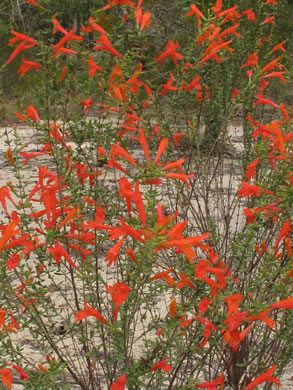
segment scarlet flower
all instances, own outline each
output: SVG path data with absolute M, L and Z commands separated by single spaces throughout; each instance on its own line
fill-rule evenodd
M 151 372 L 160 369 L 165 372 L 171 372 L 173 368 L 169 365 L 166 363 L 167 359 L 168 358 L 164 358 L 164 359 L 153 366 L 150 370 Z
M 193 88 L 198 91 L 199 90 L 200 90 L 203 88 L 199 85 L 200 75 L 197 75 L 190 83 L 189 85 L 184 88 L 188 91 L 191 91 L 192 87 Z
M 53 58 L 57 57 L 60 53 L 66 54 L 70 54 L 75 55 L 77 54 L 77 51 L 67 48 L 63 47 L 56 49 L 54 49 L 53 57 L 52 55 Z M 54 48 L 54 47 L 52 44 L 51 46 Z
M 248 9 L 248 10 L 241 12 L 243 13 L 239 16 L 246 15 L 248 20 L 250 21 L 254 21 L 256 20 L 255 17 L 255 13 L 251 10 L 253 9 Z
M 53 18 L 53 34 L 56 34 L 57 31 L 61 32 L 62 34 L 66 35 L 68 34 L 66 30 L 60 25 L 59 21 L 55 18 Z
M 166 44 L 166 49 L 156 60 L 156 62 L 159 62 L 170 56 L 177 67 L 178 64 L 176 59 L 181 60 L 183 59 L 183 56 L 175 51 L 179 48 L 179 43 L 175 44 L 174 45 L 174 41 L 169 41 L 167 45 Z
M 210 337 L 212 330 L 217 330 L 218 328 L 207 319 L 199 315 L 196 315 L 196 319 L 197 319 L 203 324 L 205 328 L 203 333 L 204 341 L 199 344 L 203 347 L 204 347 Z
M 180 281 L 176 286 L 176 288 L 180 290 L 185 286 L 187 286 L 191 288 L 195 288 L 195 286 L 186 276 L 183 272 L 179 272 L 179 275 L 181 279 L 181 283 Z
M 216 2 L 215 6 L 211 7 L 211 8 L 215 13 L 217 18 L 218 16 L 218 15 L 220 12 L 222 8 L 222 0 L 216 0 Z
M 21 41 L 20 43 L 13 52 L 9 58 L 6 62 L 6 64 L 8 64 L 22 51 L 26 50 L 35 46 L 39 44 L 30 37 L 24 34 L 11 30 L 11 33 L 15 35 L 15 37 L 10 39 L 9 42 L 9 46 L 10 46 L 19 41 Z
M 165 151 L 168 145 L 168 140 L 167 138 L 163 138 L 160 143 L 159 146 L 155 159 L 154 163 L 157 165 L 161 156 Z
M 137 263 L 137 260 L 133 251 L 131 248 L 127 248 L 126 250 L 125 248 L 125 251 L 127 254 L 131 259 L 134 263 Z
M 258 159 L 254 161 L 247 166 L 246 177 L 247 177 L 249 181 L 250 180 L 253 178 L 254 178 L 255 174 L 255 169 L 260 162 L 262 160 Z
M 89 20 L 90 25 L 90 29 L 86 31 L 88 32 L 92 32 L 93 30 L 98 32 L 102 34 L 106 34 L 106 31 L 100 26 L 96 23 L 94 18 L 92 17 L 90 17 Z
M 114 316 L 114 321 L 117 321 L 118 314 L 118 310 L 122 303 L 124 303 L 128 297 L 128 296 L 131 291 L 131 289 L 125 283 L 119 282 L 117 283 L 116 283 L 112 286 L 107 286 L 106 284 L 106 289 L 112 296 L 112 300 L 115 308 L 113 312 Z
M 149 151 L 149 150 L 146 138 L 144 133 L 144 129 L 143 128 L 140 130 L 140 134 L 139 138 L 134 137 L 130 137 L 133 139 L 138 141 L 141 145 L 144 152 L 145 156 L 148 162 L 150 160 Z
M 83 41 L 83 37 L 82 37 L 78 35 L 74 35 L 74 28 L 72 28 L 58 43 L 54 48 L 54 53 L 53 57 L 55 57 L 60 49 L 64 48 L 64 45 L 70 41 L 75 40 L 79 41 Z
M 241 341 L 243 341 L 247 336 L 251 329 L 253 328 L 254 324 L 251 324 L 251 325 L 247 327 L 241 332 L 235 326 L 232 330 L 226 331 L 223 335 L 223 337 L 226 343 L 231 347 L 232 351 L 236 352 L 238 349 L 240 345 Z M 247 311 L 246 313 L 243 314 L 247 314 Z
M 12 388 L 13 377 L 12 376 L 11 370 L 7 368 L 2 368 L 1 370 L 0 368 L 0 372 L 2 383 L 10 389 Z
M 273 72 L 265 75 L 264 78 L 264 79 L 268 78 L 275 77 L 279 78 L 282 82 L 284 85 L 286 82 L 286 80 L 282 75 L 286 73 L 285 71 L 283 72 Z
M 38 64 L 35 62 L 26 60 L 25 58 L 22 58 L 23 65 L 18 69 L 18 73 L 19 73 L 21 77 L 25 77 L 23 76 L 29 71 L 27 70 L 34 69 L 42 69 L 42 66 Z
M 15 232 L 15 227 L 19 224 L 20 220 L 15 210 L 12 214 L 12 220 L 7 227 L 2 233 L 2 237 L 0 239 L 0 252 L 3 251 L 3 247 L 4 248 L 6 243 L 8 242 L 10 238 L 12 238 L 16 231 Z
M 270 23 L 275 24 L 275 16 L 272 16 L 266 19 L 261 23 L 262 25 Z
M 39 122 L 40 120 L 37 112 L 34 106 L 33 105 L 29 105 L 27 109 L 27 114 L 24 116 L 28 117 L 35 122 Z
M 175 270 L 173 268 L 169 269 L 170 270 L 160 272 L 154 275 L 151 279 L 152 280 L 162 279 L 168 283 L 169 287 L 173 287 L 173 286 L 175 283 L 175 281 L 169 274 Z
M 24 166 L 27 165 L 29 159 L 40 156 L 46 154 L 46 152 L 44 151 L 42 152 L 32 152 L 28 153 L 26 152 L 22 152 L 18 153 L 21 154 L 19 155 L 25 158 L 24 165 Z
M 222 390 L 224 387 L 224 374 L 222 373 L 219 378 L 216 379 L 210 382 L 206 382 L 198 385 L 195 385 L 196 388 L 199 388 L 211 390 L 218 390 L 218 386 L 220 385 Z
M 24 380 L 29 381 L 29 378 L 26 372 L 16 365 L 14 363 L 12 366 L 15 370 L 19 372 L 21 378 L 20 378 L 21 380 L 26 379 Z
M 263 73 L 270 72 L 276 67 L 281 67 L 278 64 L 279 59 L 280 61 L 281 56 L 280 56 L 276 58 L 270 62 L 261 70 L 261 74 Z
M 137 167 L 137 165 L 133 158 L 130 155 L 125 149 L 120 146 L 118 142 L 113 146 L 111 148 L 111 152 L 109 156 L 112 157 L 122 157 L 126 159 L 129 163 L 135 167 Z
M 132 1 L 128 0 L 108 0 L 108 3 L 110 3 L 102 8 L 105 10 L 109 9 L 115 6 L 122 5 L 127 5 L 131 8 L 134 8 L 134 3 Z
M 20 258 L 20 255 L 16 253 L 13 253 L 13 254 L 9 260 L 7 261 L 6 265 L 8 268 L 8 270 L 15 269 L 17 268 Z
M 112 385 L 110 389 L 111 390 L 123 390 L 125 389 L 127 374 L 123 374 L 125 375 L 119 377 Z
M 6 213 L 7 215 L 7 208 L 5 198 L 8 198 L 14 205 L 14 202 L 10 194 L 9 190 L 7 186 L 2 186 L 0 189 L 0 202 L 2 205 L 2 206 Z
M 239 197 L 255 196 L 258 197 L 262 194 L 261 193 L 269 194 L 273 195 L 274 194 L 270 191 L 265 190 L 261 187 L 254 185 L 252 185 L 243 181 L 242 182 L 242 187 L 239 191 L 237 195 Z
M 281 229 L 275 244 L 274 247 L 274 248 L 278 248 L 277 247 L 282 239 L 286 237 L 287 237 L 289 232 L 292 231 L 290 224 L 290 222 L 288 218 L 283 224 L 283 225 Z
M 68 67 L 66 66 L 65 65 L 62 71 L 60 76 L 59 81 L 60 82 L 64 79 L 67 73 Z
M 133 195 L 133 199 L 136 205 L 136 209 L 140 219 L 143 225 L 147 224 L 146 223 L 146 217 L 143 200 L 139 188 L 139 181 L 137 181 L 135 185 L 135 190 Z
M 67 251 L 62 246 L 59 242 L 60 241 L 56 240 L 55 245 L 55 247 L 49 248 L 48 251 L 50 253 L 53 255 L 55 260 L 58 265 L 62 257 L 64 257 L 64 258 L 72 267 L 77 269 L 78 268 L 71 258 Z
M 227 304 L 228 308 L 228 311 L 227 316 L 229 317 L 233 314 L 237 313 L 238 312 L 239 302 L 241 302 L 243 300 L 243 296 L 240 294 L 234 294 L 224 299 L 224 300 Z
M 100 312 L 94 309 L 88 305 L 86 304 L 88 303 L 84 302 L 85 310 L 83 310 L 75 314 L 75 320 L 76 322 L 81 321 L 81 320 L 90 316 L 94 316 L 97 320 L 103 323 L 107 323 L 107 321 L 102 315 Z
M 180 138 L 185 134 L 181 133 L 175 133 L 173 137 L 173 141 L 175 146 L 178 146 Z
M 248 61 L 244 64 L 243 63 L 242 68 L 244 68 L 248 66 L 251 67 L 258 65 L 258 57 L 256 52 L 253 52 L 255 53 L 249 55 L 248 57 Z
M 89 69 L 89 73 L 88 73 L 90 77 L 94 77 L 96 71 L 103 72 L 103 69 L 96 64 L 93 59 L 92 55 L 90 53 L 89 57 L 88 64 L 90 68 Z
M 9 147 L 7 150 L 7 157 L 9 161 L 12 165 L 14 165 L 14 161 L 11 149 Z
M 286 50 L 283 46 L 286 42 L 284 39 L 283 41 L 275 46 L 274 47 L 271 51 L 271 53 L 273 53 L 278 50 L 283 50 L 281 51 L 286 52 Z
M 100 39 L 95 42 L 101 46 L 95 46 L 94 45 L 93 50 L 103 50 L 108 51 L 115 56 L 119 57 L 117 58 L 122 58 L 122 56 L 117 50 L 113 48 L 107 36 L 107 35 L 102 33 L 100 36 Z
M 272 309 L 271 308 L 261 312 L 254 316 L 247 316 L 246 319 L 248 321 L 256 321 L 258 320 L 263 322 L 272 329 L 274 329 L 276 325 L 276 322 L 266 315 L 271 312 Z
M 84 100 L 86 101 L 81 101 L 80 104 L 85 107 L 85 112 L 84 110 L 85 115 L 87 115 L 91 106 L 92 106 L 93 100 L 89 98 L 89 99 Z
M 225 277 L 226 269 L 224 268 L 214 267 L 210 267 L 208 262 L 205 260 L 201 260 L 196 264 L 195 269 L 195 275 L 198 280 L 202 279 L 204 281 L 212 287 L 210 288 L 221 289 L 222 289 L 226 287 L 226 282 Z M 210 273 L 215 276 L 218 280 L 217 282 L 205 275 L 209 273 Z
M 149 26 L 150 24 L 150 20 L 151 14 L 149 11 L 144 13 L 143 15 L 142 10 L 141 8 L 138 8 L 136 12 L 136 23 L 137 25 L 141 24 L 140 29 L 141 32 L 143 30 L 145 26 Z
M 206 298 L 203 298 L 198 306 L 198 311 L 203 314 L 204 313 L 208 310 L 208 307 L 210 303 L 210 299 L 208 297 L 204 297 Z
M 110 267 L 113 263 L 115 264 L 117 260 L 119 251 L 122 245 L 125 238 L 126 237 L 123 237 L 109 250 L 105 259 L 105 262 L 108 262 L 108 267 Z
M 203 66 L 201 65 L 209 60 L 214 59 L 217 63 L 221 63 L 222 61 L 222 60 L 219 56 L 214 53 L 211 53 L 209 54 L 203 58 L 202 59 L 200 62 L 200 66 Z
M 200 29 L 201 25 L 201 19 L 203 16 L 202 12 L 197 8 L 195 4 L 191 4 L 190 6 L 191 10 L 186 13 L 187 16 L 191 16 L 196 15 L 197 19 L 197 28 Z
M 188 174 L 176 173 L 172 172 L 164 175 L 166 176 L 164 177 L 169 178 L 176 179 L 180 180 L 184 182 L 188 188 L 190 187 L 189 182 L 188 184 L 187 179 L 193 178 L 194 176 L 194 174 L 186 175 Z
M 29 3 L 34 6 L 39 7 L 40 5 L 34 0 L 24 0 L 28 3 Z
M 168 91 L 177 91 L 178 89 L 177 87 L 173 86 L 172 87 L 173 79 L 173 75 L 174 74 L 170 73 L 170 78 L 166 84 L 163 84 L 163 88 L 159 95 L 162 96 Z
M 271 308 L 276 309 L 293 309 L 293 295 L 292 297 L 276 302 L 270 306 Z
M 272 382 L 276 384 L 277 386 L 281 386 L 280 380 L 272 376 L 273 372 L 276 370 L 277 366 L 275 365 L 272 366 L 272 367 L 263 374 L 262 374 L 256 378 L 247 386 L 246 386 L 244 390 L 251 390 L 253 389 L 260 384 L 266 382 Z

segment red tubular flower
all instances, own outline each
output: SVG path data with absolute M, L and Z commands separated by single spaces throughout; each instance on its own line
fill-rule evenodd
M 14 211 L 12 214 L 12 220 L 9 224 L 6 229 L 4 229 L 2 233 L 2 237 L 0 239 L 0 252 L 3 251 L 4 248 L 6 244 L 14 235 L 16 231 L 15 232 L 15 228 L 19 223 L 20 222 L 19 217 L 18 217 L 16 212 Z
M 137 167 L 137 165 L 133 158 L 130 155 L 125 149 L 120 146 L 118 142 L 113 146 L 111 148 L 111 152 L 109 156 L 112 157 L 116 157 L 125 158 L 132 166 Z
M 13 253 L 13 254 L 9 260 L 7 261 L 6 265 L 8 268 L 8 270 L 15 269 L 17 268 L 20 258 L 20 255 L 16 253 Z
M 100 26 L 96 23 L 95 24 L 95 19 L 92 17 L 90 17 L 89 19 L 90 27 L 89 25 L 90 29 L 86 32 L 89 32 L 96 31 L 102 34 L 106 34 L 106 31 Z
M 246 317 L 246 320 L 249 321 L 256 321 L 258 320 L 263 322 L 272 329 L 274 329 L 276 325 L 276 322 L 266 315 L 271 312 L 272 309 L 270 308 L 259 313 L 255 316 L 250 316 Z
M 211 7 L 211 8 L 215 13 L 217 18 L 222 8 L 222 0 L 217 0 L 215 6 Z
M 243 181 L 242 182 L 242 186 L 237 195 L 238 197 L 242 197 L 253 196 L 259 197 L 261 194 L 262 193 L 274 195 L 271 191 L 265 190 L 261 187 L 254 185 L 252 185 Z
M 29 378 L 26 372 L 16 365 L 14 363 L 12 366 L 15 370 L 19 372 L 20 376 L 20 378 L 21 380 L 26 379 L 24 380 L 29 381 Z
M 286 52 L 286 49 L 282 46 L 284 45 L 286 41 L 285 40 L 275 46 L 274 47 L 271 51 L 271 53 L 273 53 L 278 50 L 280 50 L 284 52 Z
M 0 188 L 0 202 L 2 205 L 2 206 L 6 213 L 7 215 L 7 208 L 5 198 L 9 199 L 11 203 L 12 202 L 14 205 L 14 202 L 10 194 L 9 190 L 7 186 L 4 186 Z
M 270 306 L 271 308 L 276 309 L 293 309 L 293 296 L 287 299 L 276 302 Z
M 281 56 L 280 56 L 276 58 L 270 62 L 261 70 L 261 74 L 264 73 L 271 72 L 275 67 L 279 67 L 280 69 L 280 64 L 279 66 L 278 62 L 281 58 Z
M 109 52 L 113 55 L 119 57 L 117 58 L 122 58 L 122 56 L 117 50 L 113 48 L 106 34 L 101 34 L 100 39 L 95 42 L 101 46 L 95 46 L 94 45 L 93 50 L 104 50 Z
M 171 372 L 173 368 L 169 365 L 166 362 L 167 358 L 164 358 L 163 360 L 153 366 L 150 370 L 151 372 L 160 369 L 165 372 Z
M 128 297 L 128 296 L 131 291 L 131 289 L 125 283 L 119 282 L 117 283 L 116 283 L 112 286 L 107 286 L 106 284 L 106 289 L 112 296 L 112 300 L 115 307 L 114 312 L 113 310 L 114 317 L 114 321 L 117 321 L 118 314 L 118 310 L 122 303 L 124 303 Z
M 59 81 L 60 82 L 64 79 L 67 73 L 68 67 L 66 66 L 65 65 L 62 71 L 60 76 Z
M 34 0 L 25 0 L 26 2 L 36 7 L 37 7 L 41 6 Z
M 125 375 L 119 377 L 112 385 L 110 389 L 111 390 L 123 390 L 125 389 L 127 374 L 123 374 Z
M 187 286 L 191 288 L 195 288 L 195 286 L 186 276 L 183 272 L 179 272 L 179 275 L 181 279 L 181 283 L 180 281 L 176 286 L 176 288 L 180 290 L 185 286 Z
M 202 12 L 197 8 L 195 4 L 191 4 L 190 6 L 191 10 L 186 13 L 187 16 L 191 16 L 196 15 L 197 19 L 197 28 L 200 29 L 201 25 L 201 19 L 203 16 Z
M 125 238 L 126 237 L 123 237 L 109 250 L 105 259 L 105 262 L 108 262 L 108 267 L 110 267 L 113 263 L 115 264 L 117 260 L 119 251 L 122 245 Z
M 102 315 L 100 312 L 94 309 L 88 305 L 86 304 L 88 303 L 84 302 L 85 310 L 83 310 L 75 314 L 75 320 L 76 322 L 81 321 L 81 320 L 90 316 L 94 316 L 97 320 L 103 323 L 107 323 L 107 321 Z
M 277 366 L 275 365 L 273 365 L 270 369 L 263 374 L 262 374 L 255 379 L 247 386 L 246 386 L 244 390 L 251 390 L 253 389 L 260 384 L 266 382 L 272 382 L 276 384 L 277 386 L 281 386 L 280 380 L 272 376 L 273 372 L 276 370 Z
M 173 86 L 172 87 L 173 79 L 173 75 L 174 74 L 170 73 L 170 78 L 166 84 L 163 84 L 163 88 L 159 95 L 162 96 L 168 91 L 177 91 L 178 89 L 177 87 Z
M 25 77 L 23 76 L 29 71 L 27 70 L 34 69 L 42 69 L 42 66 L 38 64 L 35 62 L 26 60 L 25 58 L 22 58 L 23 65 L 18 69 L 18 73 L 19 73 L 21 77 Z
M 168 283 L 169 287 L 171 287 L 172 288 L 175 283 L 175 281 L 169 274 L 175 270 L 172 268 L 166 271 L 163 271 L 158 273 L 151 278 L 151 280 L 163 279 L 164 281 Z
M 222 373 L 219 378 L 216 379 L 210 382 L 206 382 L 198 385 L 195 385 L 196 388 L 198 388 L 210 390 L 218 390 L 218 386 L 220 385 L 222 390 L 224 387 L 224 374 Z
M 203 298 L 198 306 L 198 311 L 203 314 L 207 311 L 210 303 L 210 299 L 208 297 L 204 297 L 206 298 Z
M 27 109 L 27 114 L 24 116 L 28 117 L 35 122 L 39 122 L 40 120 L 37 112 L 34 106 L 30 105 L 29 105 Z
M 6 368 L 2 368 L 1 370 L 0 368 L 0 372 L 2 383 L 10 389 L 12 388 L 13 379 L 12 374 L 10 369 Z
M 96 72 L 96 71 L 103 72 L 103 69 L 100 67 L 95 63 L 93 58 L 91 54 L 90 53 L 88 63 L 89 67 L 89 71 L 88 73 L 90 77 L 94 77 Z
M 194 176 L 194 174 L 190 174 L 190 175 L 179 173 L 172 172 L 164 175 L 166 176 L 164 177 L 168 178 L 177 179 L 184 182 L 188 188 L 190 187 L 189 182 L 188 184 L 187 179 L 193 178 Z
M 174 41 L 169 41 L 167 45 L 166 44 L 166 49 L 156 60 L 156 62 L 159 62 L 163 60 L 168 57 L 171 57 L 176 66 L 178 65 L 177 60 L 182 60 L 183 58 L 183 56 L 175 51 L 179 48 L 179 43 L 175 44 L 174 45 Z
M 67 251 L 62 246 L 59 242 L 60 241 L 56 240 L 55 247 L 51 248 L 48 249 L 48 252 L 52 254 L 57 264 L 60 262 L 62 256 L 64 258 L 72 267 L 77 269 L 78 268 L 71 258 Z
M 276 24 L 275 21 L 275 16 L 272 16 L 266 19 L 261 23 L 262 25 L 270 23 L 275 24 Z
M 24 34 L 11 30 L 11 33 L 15 35 L 15 37 L 10 39 L 9 42 L 9 46 L 10 46 L 19 41 L 21 41 L 20 43 L 15 49 L 8 60 L 7 59 L 6 64 L 8 64 L 22 51 L 26 50 L 35 46 L 39 44 L 30 37 Z

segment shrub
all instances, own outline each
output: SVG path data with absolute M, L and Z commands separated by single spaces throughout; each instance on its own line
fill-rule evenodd
M 12 388 L 12 373 L 19 372 L 25 388 L 52 389 L 60 388 L 101 389 L 172 389 L 215 388 L 252 389 L 262 382 L 268 388 L 275 383 L 292 354 L 292 317 L 293 299 L 290 284 L 292 273 L 291 225 L 292 213 L 292 130 L 290 109 L 269 99 L 263 91 L 273 77 L 285 82 L 286 72 L 282 63 L 283 43 L 264 39 L 265 26 L 275 19 L 263 21 L 271 4 L 256 3 L 257 19 L 253 10 L 223 9 L 221 1 L 202 5 L 202 11 L 193 4 L 181 14 L 180 27 L 186 23 L 191 34 L 180 43 L 172 27 L 162 48 L 158 48 L 159 24 L 152 25 L 152 15 L 140 0 L 136 6 L 127 0 L 109 2 L 76 30 L 62 24 L 54 15 L 52 38 L 46 30 L 35 38 L 13 30 L 10 43 L 13 47 L 7 66 L 17 57 L 31 53 L 30 59 L 23 58 L 18 73 L 25 78 L 31 100 L 26 108 L 15 114 L 19 121 L 29 126 L 35 149 L 31 150 L 19 124 L 4 129 L 6 157 L 14 177 L 0 188 L 4 222 L 0 227 L 1 277 L 1 376 L 3 384 Z M 243 151 L 236 150 L 229 138 L 228 130 L 239 109 L 243 118 Z M 275 118 L 269 123 L 262 123 L 258 105 Z M 29 0 L 35 12 L 48 12 L 43 4 Z M 232 145 L 232 158 L 227 158 L 227 141 Z M 32 173 L 36 179 L 33 186 L 25 181 Z M 261 46 L 250 52 L 257 39 L 261 39 Z M 108 31 L 105 19 L 114 21 Z M 257 37 L 247 32 L 251 25 Z M 29 339 L 30 348 L 20 342 Z M 203 131 L 201 126 L 208 121 L 208 127 Z

